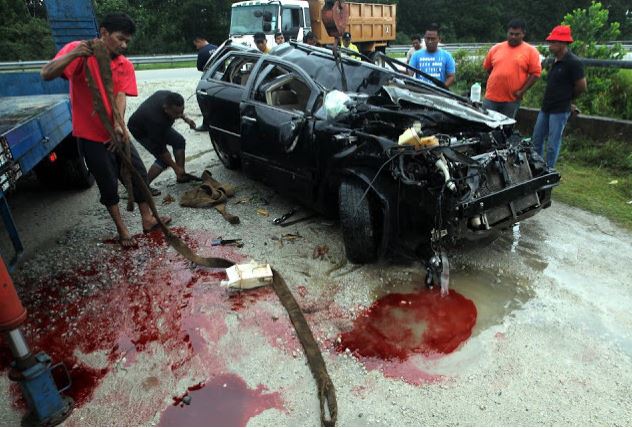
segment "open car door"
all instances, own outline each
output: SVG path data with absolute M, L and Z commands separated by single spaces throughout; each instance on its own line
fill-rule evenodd
M 273 187 L 285 190 L 293 196 L 306 202 L 313 202 L 315 195 L 315 183 L 317 179 L 317 164 L 318 154 L 313 135 L 313 124 L 312 111 L 316 102 L 322 93 L 306 74 L 290 65 L 273 59 L 263 61 L 257 68 L 257 74 L 248 94 L 242 101 L 240 108 L 241 117 L 242 163 L 245 172 Z

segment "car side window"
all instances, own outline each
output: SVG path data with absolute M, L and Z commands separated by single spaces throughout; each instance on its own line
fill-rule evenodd
M 237 55 L 233 55 L 228 57 L 220 62 L 218 66 L 212 71 L 212 79 L 232 83 L 238 85 L 245 86 L 250 78 L 251 72 L 258 58 L 241 57 Z
M 299 75 L 286 68 L 279 65 L 275 65 L 264 72 L 265 74 L 259 82 L 254 96 L 255 100 L 266 104 L 270 106 L 290 110 L 306 111 L 311 92 L 310 88 Z

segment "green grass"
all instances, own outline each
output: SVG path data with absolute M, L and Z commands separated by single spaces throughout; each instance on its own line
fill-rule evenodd
M 623 227 L 632 230 L 632 204 L 628 204 L 632 199 L 632 143 L 625 143 L 618 141 L 610 141 L 603 143 L 598 143 L 576 137 L 567 137 L 564 142 L 562 156 L 557 166 L 562 178 L 560 186 L 554 189 L 553 194 L 554 199 L 606 217 Z
M 166 69 L 181 68 L 185 68 L 196 67 L 196 61 L 189 61 L 185 62 L 169 63 L 139 64 L 135 65 L 135 71 L 145 70 Z

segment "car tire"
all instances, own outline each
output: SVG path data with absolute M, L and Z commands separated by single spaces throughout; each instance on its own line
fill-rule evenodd
M 222 139 L 221 137 L 213 136 L 209 131 L 209 136 L 214 149 L 220 162 L 228 169 L 232 170 L 239 169 L 241 163 L 239 156 L 229 153 L 223 146 Z
M 369 194 L 364 196 L 365 189 L 360 185 L 359 181 L 344 177 L 339 188 L 339 214 L 343 238 L 347 259 L 353 263 L 362 264 L 374 262 L 377 258 L 377 251 L 379 239 L 377 235 L 376 222 L 376 210 Z

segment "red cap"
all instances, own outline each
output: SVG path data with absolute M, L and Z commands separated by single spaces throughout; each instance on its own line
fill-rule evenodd
M 550 41 L 565 42 L 572 43 L 573 39 L 571 33 L 571 27 L 564 25 L 559 25 L 554 28 L 546 39 L 546 41 Z

